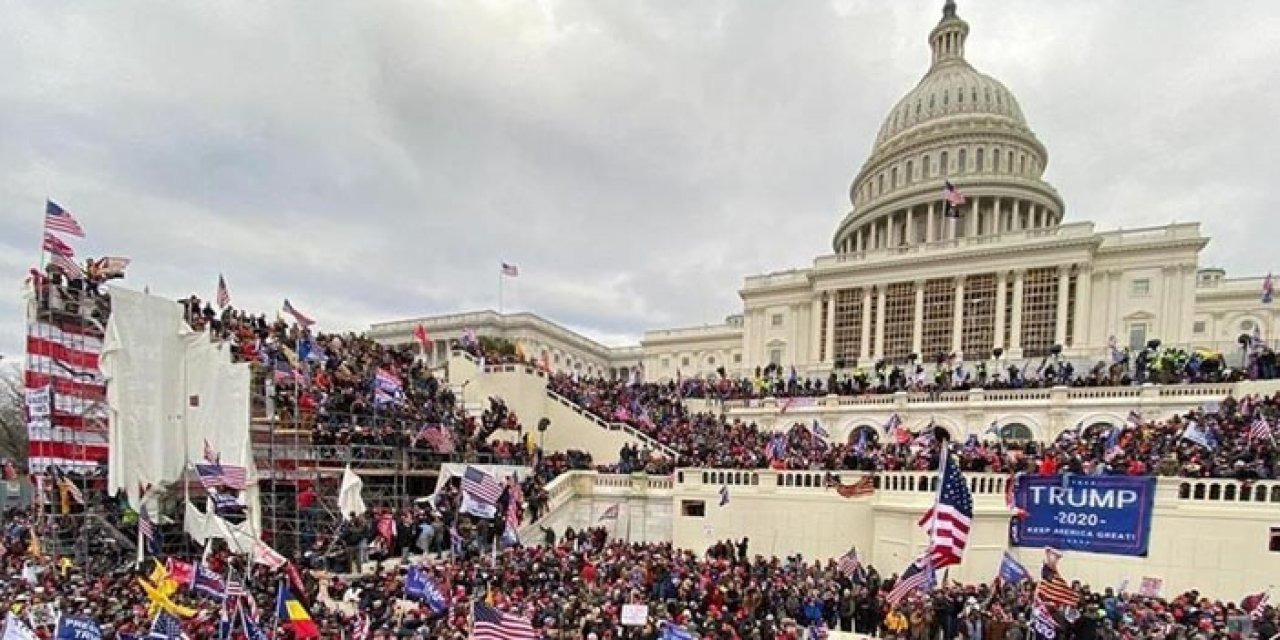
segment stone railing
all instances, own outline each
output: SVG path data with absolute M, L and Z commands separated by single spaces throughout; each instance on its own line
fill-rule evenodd
M 614 431 L 621 431 L 634 438 L 644 443 L 651 449 L 659 452 L 673 459 L 678 459 L 678 451 L 660 442 L 643 432 L 626 423 L 606 420 L 582 406 L 548 388 L 545 393 L 552 400 L 561 404 L 602 428 Z

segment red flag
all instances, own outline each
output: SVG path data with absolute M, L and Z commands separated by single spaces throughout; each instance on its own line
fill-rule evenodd
M 296 566 L 291 562 L 287 562 L 285 566 L 288 580 L 297 597 L 308 607 L 310 604 L 306 595 L 307 592 L 301 576 Z
M 428 332 L 425 326 L 419 323 L 414 330 L 413 335 L 416 340 L 417 340 L 424 350 L 430 348 L 432 344 L 432 341 L 429 337 Z
M 195 571 L 194 564 L 171 558 L 166 561 L 166 569 L 172 579 L 180 585 L 185 586 L 190 586 L 194 579 Z

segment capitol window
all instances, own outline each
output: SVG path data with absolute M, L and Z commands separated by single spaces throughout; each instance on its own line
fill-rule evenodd
M 1252 332 L 1255 328 L 1255 323 L 1251 320 L 1245 320 L 1240 323 L 1240 331 L 1245 333 Z
M 736 364 L 741 364 L 742 360 L 742 354 L 740 353 L 735 353 L 733 357 L 733 362 Z
M 1025 154 L 1020 156 L 1020 168 L 1019 173 L 1026 174 L 1027 170 L 1027 160 Z
M 961 149 L 958 154 L 957 173 L 964 174 L 967 170 L 967 150 Z
M 782 357 L 782 349 L 771 349 L 769 352 L 769 363 L 775 365 L 781 365 Z
M 885 176 L 882 172 L 878 177 L 877 188 L 877 193 L 882 194 L 884 191 Z
M 923 179 L 928 179 L 930 176 L 930 162 L 929 157 L 930 156 L 926 155 L 921 157 L 921 171 Z
M 906 180 L 906 184 L 911 184 L 913 177 L 913 173 L 914 167 L 913 162 L 909 160 L 906 164 L 906 170 L 905 174 Z
M 681 358 L 681 366 L 685 367 L 689 366 L 689 359 L 687 356 Z
M 962 104 L 964 101 L 964 93 L 962 87 L 961 89 L 957 91 L 957 101 Z
M 999 171 L 999 162 L 1000 152 L 998 148 L 993 148 L 992 153 L 992 171 L 998 173 Z
M 975 158 L 977 171 L 984 171 L 984 150 L 980 148 L 976 152 L 976 156 Z
M 668 358 L 662 358 L 661 361 L 661 368 L 666 369 L 670 367 L 670 359 Z
M 940 157 L 939 169 L 941 174 L 946 175 L 949 170 L 949 161 L 948 152 L 942 151 Z
M 1007 159 L 1006 170 L 1012 172 L 1014 165 L 1014 153 L 1010 150 L 1007 155 Z
M 1150 280 L 1145 278 L 1133 280 L 1131 284 L 1131 295 L 1136 296 L 1148 296 L 1150 293 Z
M 1206 321 L 1195 321 L 1193 324 L 1193 333 L 1198 335 L 1200 334 L 1204 334 L 1206 330 Z
M 895 187 L 899 185 L 898 174 L 898 168 L 894 166 L 891 170 L 890 179 L 890 184 L 891 188 Z
M 1147 330 L 1148 328 L 1146 323 L 1132 323 L 1129 328 L 1129 348 L 1136 351 L 1145 348 L 1147 341 Z

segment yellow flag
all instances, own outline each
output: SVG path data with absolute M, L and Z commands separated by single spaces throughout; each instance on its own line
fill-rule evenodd
M 61 575 L 65 578 L 67 575 L 69 570 L 74 567 L 73 563 L 68 557 L 63 556 L 59 560 L 58 564 L 61 571 Z
M 34 529 L 29 530 L 30 537 L 30 541 L 28 549 L 29 550 L 29 554 L 36 558 L 42 558 L 42 551 L 40 541 L 36 535 Z
M 182 618 L 188 618 L 192 617 L 196 614 L 196 610 L 174 603 L 167 594 L 163 593 L 145 579 L 138 577 L 138 582 L 151 601 L 151 610 L 159 608 L 172 615 Z
M 176 581 L 171 578 L 164 564 L 160 563 L 157 559 L 153 558 L 154 567 L 148 579 L 154 586 L 158 592 L 167 597 L 176 592 L 179 586 Z

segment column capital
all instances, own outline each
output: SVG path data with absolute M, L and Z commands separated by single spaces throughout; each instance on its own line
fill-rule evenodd
M 962 275 L 957 275 L 953 277 L 953 283 L 957 286 L 963 286 L 966 281 L 967 275 L 961 274 Z
M 923 278 L 919 278 L 914 280 L 914 284 L 917 290 L 921 290 L 925 287 L 927 280 Z
M 1067 264 L 1059 265 L 1057 271 L 1060 276 L 1069 276 L 1073 265 Z

